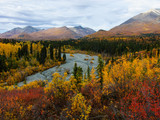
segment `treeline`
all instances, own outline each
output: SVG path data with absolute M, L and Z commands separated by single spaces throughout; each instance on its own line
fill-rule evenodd
M 59 46 L 55 48 L 51 45 L 47 46 L 47 47 L 42 44 L 33 45 L 37 47 L 37 48 L 38 49 L 34 48 L 34 51 L 32 45 L 36 43 L 32 43 L 28 42 L 30 43 L 24 43 L 19 45 L 18 50 L 17 50 L 14 54 L 11 50 L 8 56 L 7 49 L 8 51 L 7 47 L 6 48 L 6 49 L 1 50 L 0 57 L 0 66 L 1 64 L 0 72 L 12 69 L 16 69 L 18 67 L 18 63 L 17 61 L 24 59 L 26 61 L 28 61 L 32 59 L 32 58 L 36 58 L 36 59 L 40 64 L 44 64 L 47 58 L 48 55 L 48 59 L 50 59 L 56 61 L 61 61 L 61 46 Z M 12 46 L 18 46 L 16 43 Z M 4 46 L 7 46 L 7 44 L 10 44 L 8 43 Z M 8 64 L 8 65 L 6 64 L 7 62 Z
M 160 47 L 160 41 L 144 41 L 128 40 L 129 41 L 123 40 L 111 40 L 113 41 L 102 39 L 104 40 L 95 39 L 89 40 L 91 39 L 81 39 L 83 40 L 73 41 L 75 40 L 67 41 L 67 44 L 69 44 L 75 48 L 76 49 L 87 51 L 90 51 L 98 53 L 104 53 L 108 54 L 112 56 L 115 56 L 125 54 L 129 52 L 133 52 L 134 53 L 143 50 L 151 51 L 153 48 L 157 48 Z
M 71 39 L 67 41 L 46 41 L 42 43 L 46 45 L 49 44 L 70 46 L 71 48 L 80 50 L 85 51 L 89 51 L 97 53 L 102 53 L 107 54 L 111 56 L 119 56 L 123 54 L 128 54 L 126 53 L 131 52 L 133 53 L 138 52 L 143 50 L 152 51 L 153 48 L 159 48 L 160 46 L 160 41 L 159 36 L 154 36 L 149 34 L 149 35 L 144 34 L 144 35 L 133 37 L 122 37 L 106 39 L 100 38 L 83 38 L 76 40 Z
M 59 46 L 66 46 L 70 47 L 70 46 L 75 49 L 78 49 L 84 51 L 91 51 L 97 53 L 103 53 L 107 54 L 111 56 L 119 56 L 123 54 L 125 54 L 129 52 L 133 52 L 132 53 L 144 50 L 150 51 L 154 48 L 159 48 L 160 46 L 160 38 L 159 34 L 143 34 L 139 36 L 135 36 L 117 37 L 112 37 L 107 39 L 105 38 L 83 38 L 76 40 L 72 39 L 65 41 L 33 41 L 31 42 L 36 44 L 40 42 L 43 46 L 47 47 L 51 44 L 53 48 L 58 49 Z M 14 44 L 15 44 L 15 40 L 7 40 L 1 40 L 1 41 L 6 43 L 8 42 Z M 19 42 L 18 40 L 17 42 Z M 64 49 L 63 47 L 62 49 Z

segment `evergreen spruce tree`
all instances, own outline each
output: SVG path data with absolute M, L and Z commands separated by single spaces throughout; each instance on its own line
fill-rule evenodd
M 30 54 L 32 54 L 33 53 L 32 42 L 30 45 Z
M 67 54 L 63 53 L 63 61 L 66 61 L 66 55 Z
M 100 56 L 98 58 L 98 63 L 99 63 L 97 67 L 98 76 L 100 80 L 101 88 L 102 90 L 103 88 L 103 72 L 104 66 L 104 62 Z
M 41 62 L 40 61 L 40 55 L 38 50 L 37 53 L 36 57 L 37 61 Z
M 58 51 L 58 60 L 61 61 L 61 46 L 59 46 Z
M 77 69 L 77 85 L 81 83 L 83 78 L 83 71 L 81 67 L 79 66 Z
M 45 60 L 47 56 L 47 52 L 46 47 L 44 47 L 41 49 L 40 58 L 40 64 L 44 64 L 45 62 Z
M 150 50 L 150 52 L 149 57 L 152 58 L 152 50 Z
M 63 45 L 63 54 L 65 51 L 65 49 Z
M 113 65 L 114 60 L 113 56 L 112 55 L 111 62 Z
M 0 72 L 5 71 L 7 70 L 6 59 L 7 58 L 3 55 L 0 55 Z
M 22 54 L 21 56 L 21 50 L 22 49 L 18 48 L 18 58 L 21 58 Z
M 82 82 L 83 76 L 83 71 L 81 67 L 77 67 L 77 63 L 76 62 L 73 69 L 73 73 L 75 80 L 76 78 L 76 83 L 75 83 L 78 89 L 82 88 L 81 87 L 80 83 Z
M 53 53 L 53 46 L 51 44 L 50 49 L 50 59 L 54 60 Z
M 12 58 L 13 54 L 12 56 L 12 52 L 10 52 L 10 58 Z
M 90 69 L 88 65 L 87 73 L 88 81 L 92 80 L 91 79 L 90 74 Z
M 28 45 L 24 45 L 22 48 L 22 55 L 26 57 L 29 55 L 28 49 Z
M 55 53 L 55 57 L 57 61 L 58 59 L 58 53 L 56 48 Z
M 74 64 L 73 72 L 74 78 L 77 79 L 77 63 Z

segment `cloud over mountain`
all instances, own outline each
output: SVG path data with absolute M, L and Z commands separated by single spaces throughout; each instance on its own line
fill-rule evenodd
M 77 25 L 87 26 L 96 30 L 101 29 L 109 29 L 123 22 L 129 18 L 139 13 L 147 10 L 151 8 L 159 8 L 160 2 L 159 0 L 151 0 L 153 1 L 147 0 L 119 0 L 121 1 L 113 0 L 44 0 L 0 0 L 0 24 L 1 28 L 0 29 L 0 33 L 7 31 L 16 27 L 24 27 L 28 25 L 36 27 L 42 28 L 45 26 L 49 27 L 72 26 L 79 26 Z
M 146 33 L 156 33 L 160 34 L 160 9 L 152 9 L 143 13 L 141 13 L 133 17 L 132 17 L 126 21 L 115 27 L 108 31 L 101 30 L 91 35 L 88 36 L 93 37 L 103 37 L 119 35 L 138 35 Z

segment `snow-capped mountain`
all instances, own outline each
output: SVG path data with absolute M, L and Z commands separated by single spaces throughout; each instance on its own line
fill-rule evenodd
M 145 33 L 156 33 L 160 34 L 160 9 L 152 9 L 143 13 L 141 13 L 129 19 L 123 23 L 118 26 L 115 27 L 108 31 L 101 30 L 96 32 L 96 33 L 89 35 L 89 37 L 103 37 L 119 35 L 137 35 Z
M 142 13 L 141 13 L 131 18 L 120 25 L 111 29 L 110 32 L 114 33 L 115 34 L 130 34 L 130 35 L 145 33 L 160 33 L 160 9 L 152 9 L 146 12 Z
M 122 24 L 128 24 L 136 21 L 137 22 L 155 22 L 159 23 L 160 21 L 160 9 L 152 9 L 148 11 L 147 12 L 141 13 L 131 18 Z

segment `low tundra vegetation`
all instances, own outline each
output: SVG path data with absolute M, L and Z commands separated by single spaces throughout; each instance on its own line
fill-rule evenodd
M 110 59 L 105 66 L 104 62 L 100 56 L 99 59 L 99 65 L 95 68 L 88 70 L 86 77 L 83 76 L 81 68 L 75 64 L 74 71 L 69 81 L 66 81 L 67 74 L 65 72 L 63 76 L 57 73 L 53 73 L 53 79 L 51 82 L 43 81 L 35 81 L 21 87 L 11 86 L 0 87 L 0 119 L 5 120 L 16 119 L 14 120 L 24 119 L 28 120 L 33 119 L 59 119 L 68 120 L 75 119 L 79 120 L 96 119 L 96 120 L 103 119 L 109 119 L 113 120 L 120 119 L 138 119 L 142 120 L 145 119 L 149 120 L 150 119 L 155 120 L 160 118 L 160 105 L 159 107 L 160 99 L 160 57 L 156 49 L 152 55 L 145 53 L 141 52 L 134 54 L 127 54 L 115 59 L 115 58 Z

